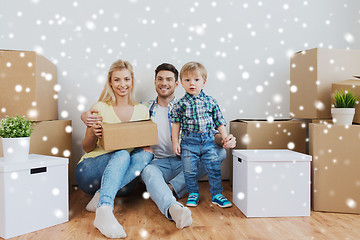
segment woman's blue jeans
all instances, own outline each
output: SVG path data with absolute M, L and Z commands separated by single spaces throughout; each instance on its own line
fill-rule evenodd
M 120 150 L 102 155 L 92 158 L 86 158 L 76 166 L 76 179 L 80 189 L 87 193 L 93 195 L 98 189 L 100 193 L 100 197 L 98 206 L 104 205 L 109 205 L 113 207 L 115 197 L 118 192 L 122 195 L 128 194 L 137 183 L 132 181 L 139 176 L 141 172 L 152 159 L 154 155 L 141 149 L 136 149 L 129 154 L 127 150 Z M 134 186 L 129 190 L 130 186 Z

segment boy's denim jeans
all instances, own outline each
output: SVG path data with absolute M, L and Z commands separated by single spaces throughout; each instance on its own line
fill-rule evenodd
M 182 163 L 180 157 L 176 156 L 172 157 L 158 159 L 154 159 L 150 164 L 148 164 L 142 172 L 141 176 L 146 186 L 147 191 L 152 199 L 156 204 L 161 212 L 169 219 L 172 217 L 168 214 L 168 209 L 172 204 L 176 203 L 182 205 L 176 201 L 176 199 L 166 183 L 171 183 L 178 198 L 180 198 L 186 194 L 186 187 L 183 170 Z M 206 175 L 203 163 L 199 161 L 198 168 L 197 181 L 201 178 Z M 216 145 L 217 152 L 221 161 L 225 160 L 226 156 L 226 151 L 220 146 Z
M 77 165 L 76 172 L 76 179 L 80 189 L 89 194 L 94 194 L 99 188 L 100 196 L 98 207 L 104 204 L 114 207 L 114 199 L 120 188 L 122 193 L 129 192 L 126 188 L 129 183 L 136 178 L 145 167 L 153 158 L 153 154 L 140 149 L 136 149 L 129 154 L 127 150 L 120 150 L 102 155 L 94 158 L 87 158 Z
M 218 155 L 217 145 L 214 141 L 214 137 L 211 131 L 206 133 L 201 133 L 186 131 L 182 131 L 181 148 L 181 158 L 184 170 L 184 175 L 188 193 L 198 192 L 198 182 L 196 177 L 198 172 L 198 165 L 199 161 L 203 162 L 206 172 L 208 176 L 210 187 L 210 192 L 213 196 L 222 192 L 223 189 L 221 183 L 221 162 Z

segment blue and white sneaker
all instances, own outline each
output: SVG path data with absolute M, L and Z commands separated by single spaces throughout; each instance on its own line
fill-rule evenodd
M 192 207 L 196 207 L 198 205 L 199 199 L 199 193 L 193 192 L 195 193 L 190 193 L 187 200 L 186 205 L 187 206 Z
M 212 202 L 213 204 L 217 204 L 218 206 L 224 208 L 233 206 L 232 205 L 232 203 L 226 199 L 226 197 L 221 194 L 218 194 L 212 197 Z

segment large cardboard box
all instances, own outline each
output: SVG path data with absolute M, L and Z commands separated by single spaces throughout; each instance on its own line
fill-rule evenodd
M 316 118 L 331 118 L 331 84 L 335 82 L 351 78 L 354 75 L 359 74 L 360 68 L 360 50 L 352 50 L 330 49 L 316 48 L 309 50 L 298 52 L 291 58 L 290 75 L 290 79 L 291 83 L 290 88 L 290 117 L 295 118 L 313 119 Z
M 52 121 L 48 121 L 36 122 L 33 133 L 31 134 L 30 145 L 30 154 L 37 154 L 60 157 L 65 157 L 69 159 L 69 181 L 70 185 L 76 184 L 75 180 L 75 176 L 76 162 L 72 160 L 72 124 L 71 120 L 56 120 Z M 3 156 L 2 145 L 0 143 L 0 156 Z
M 230 121 L 230 133 L 236 137 L 236 145 L 234 149 L 288 149 L 303 153 L 307 153 L 307 123 L 302 121 L 285 119 L 286 120 L 275 120 L 272 122 L 265 120 L 246 120 L 238 119 L 236 120 Z M 230 178 L 231 184 L 233 179 L 233 164 L 231 151 L 227 150 L 227 159 L 230 166 Z
M 103 134 L 101 139 L 100 137 L 100 145 L 107 151 L 137 147 L 156 145 L 158 144 L 158 138 L 157 125 L 151 120 L 147 120 L 143 121 L 137 121 L 121 123 L 109 124 L 103 124 Z
M 54 120 L 58 119 L 58 104 L 56 88 L 57 82 L 57 70 L 55 65 L 47 59 L 33 51 L 0 50 L 0 83 L 1 87 L 0 102 L 0 119 L 7 115 L 12 116 L 18 115 L 25 116 L 31 120 L 37 121 L 50 120 Z
M 360 125 L 343 126 L 328 124 L 310 124 L 309 138 L 310 148 L 310 153 L 313 157 L 312 168 L 312 202 L 313 210 L 318 211 L 349 213 L 360 213 L 360 163 L 359 159 L 360 153 Z
M 341 81 L 333 83 L 332 86 L 332 94 L 335 94 L 336 91 L 342 91 L 340 90 L 346 91 L 350 91 L 359 97 L 360 97 L 360 80 L 358 79 L 349 79 L 347 80 Z M 358 123 L 360 123 L 360 104 L 357 104 L 355 110 L 355 115 L 353 121 L 353 122 Z M 360 73 L 360 68 L 359 71 Z
M 20 162 L 6 162 L 0 157 L 0 237 L 7 239 L 20 235 L 63 223 L 69 221 L 68 176 L 67 178 L 68 168 L 68 158 L 63 158 L 46 156 L 42 155 L 30 154 L 27 160 Z
M 305 122 L 294 120 L 276 120 L 272 122 L 264 120 L 244 120 L 238 119 L 230 122 L 230 133 L 236 137 L 236 145 L 235 149 L 288 149 L 303 153 L 306 153 L 306 142 L 307 126 Z
M 273 149 L 269 150 L 233 150 L 233 163 L 234 167 L 233 174 L 234 178 L 233 187 L 233 203 L 243 212 L 246 217 L 281 217 L 310 216 L 310 168 L 311 156 L 304 154 L 288 150 L 280 150 Z

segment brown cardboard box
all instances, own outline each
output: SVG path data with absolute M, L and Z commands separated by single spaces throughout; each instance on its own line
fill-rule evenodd
M 288 149 L 306 154 L 306 134 L 307 128 L 305 122 L 294 120 L 276 120 L 272 122 L 269 122 L 265 120 L 235 120 L 230 122 L 230 133 L 236 137 L 237 141 L 235 149 Z
M 308 123 L 296 120 L 276 120 L 272 122 L 269 122 L 265 120 L 244 120 L 238 119 L 230 122 L 230 133 L 236 137 L 236 145 L 234 149 L 288 149 L 303 153 L 307 153 L 307 124 Z M 227 159 L 230 165 L 230 181 L 232 181 L 233 164 L 231 150 L 227 152 Z
M 329 49 L 316 48 L 296 53 L 291 59 L 290 74 L 291 85 L 290 88 L 290 117 L 295 118 L 313 119 L 316 118 L 331 118 L 331 83 L 351 78 L 354 74 L 358 74 L 360 70 L 360 50 L 351 50 Z
M 345 90 L 350 91 L 359 97 L 360 97 L 360 80 L 358 79 L 349 79 L 347 80 L 333 83 L 332 86 L 332 94 L 333 94 L 337 91 Z M 356 108 L 355 109 L 355 115 L 353 121 L 353 122 L 358 123 L 360 123 L 360 104 L 357 104 Z M 359 71 L 360 73 L 360 68 Z
M 145 146 L 156 145 L 158 144 L 158 138 L 157 125 L 151 120 L 147 120 L 143 121 L 138 121 L 122 123 L 110 124 L 103 124 L 103 135 L 100 139 L 100 144 L 104 150 L 114 150 Z
M 313 210 L 317 211 L 351 213 L 360 213 L 360 163 L 359 159 L 360 153 L 360 125 L 343 126 L 328 124 L 310 124 L 309 138 L 310 148 L 310 153 L 313 157 L 312 168 L 312 196 Z
M 30 154 L 36 154 L 47 155 L 52 156 L 65 157 L 69 158 L 69 180 L 70 186 L 75 184 L 75 172 L 76 164 L 71 160 L 72 146 L 72 125 L 71 120 L 56 120 L 52 121 L 47 121 L 37 122 L 31 135 L 30 144 Z M 0 156 L 4 155 L 3 154 L 2 149 L 2 144 L 0 144 Z
M 329 124 L 333 124 L 332 119 L 313 119 L 312 118 L 311 123 Z
M 57 83 L 57 73 L 56 66 L 44 57 L 33 51 L 0 50 L 0 83 L 1 87 L 0 102 L 0 118 L 7 116 L 5 115 L 14 116 L 17 114 L 21 116 L 25 116 L 31 120 L 35 121 L 54 120 L 58 119 L 58 108 L 57 93 L 54 88 Z

